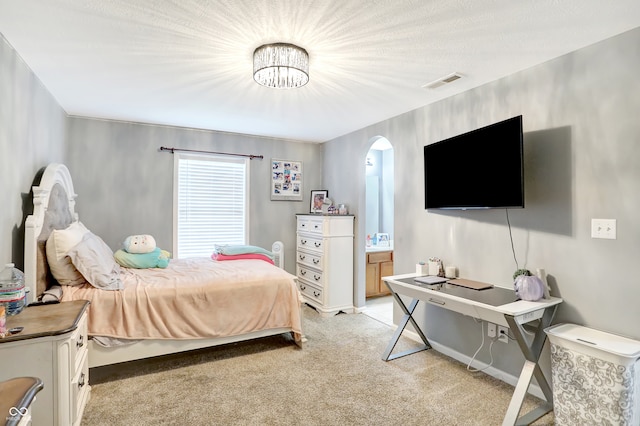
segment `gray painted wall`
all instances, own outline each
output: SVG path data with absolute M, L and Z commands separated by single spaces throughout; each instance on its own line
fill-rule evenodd
M 2 197 L 0 212 L 0 266 L 13 261 L 19 269 L 23 269 L 24 249 L 24 218 L 33 211 L 30 192 L 37 171 L 51 162 L 62 162 L 65 143 L 65 113 L 2 35 L 0 33 L 0 193 Z
M 638 338 L 640 287 L 633 268 L 640 256 L 640 142 L 640 79 L 636 76 L 640 65 L 640 28 L 459 95 L 362 129 L 324 144 L 323 183 L 337 199 L 349 204 L 356 217 L 356 298 L 360 306 L 364 304 L 365 242 L 363 234 L 364 170 L 352 176 L 353 185 L 344 185 L 331 170 L 361 170 L 369 145 L 378 136 L 386 137 L 394 146 L 395 166 L 395 274 L 414 272 L 416 262 L 431 256 L 437 256 L 459 268 L 461 276 L 506 287 L 512 286 L 512 274 L 515 269 L 504 210 L 476 211 L 424 211 L 422 146 L 517 115 L 523 114 L 526 176 L 526 209 L 509 211 L 516 253 L 521 267 L 547 269 L 554 294 L 565 298 L 556 318 L 557 322 L 572 322 Z M 480 325 L 469 318 L 435 308 L 418 313 L 427 336 L 470 358 L 481 342 Z M 524 359 L 515 345 L 494 344 L 495 367 L 512 375 L 518 375 Z M 617 218 L 618 239 L 614 240 L 590 239 L 590 218 Z M 480 361 L 489 362 L 487 349 L 479 354 Z
M 237 153 L 264 155 L 264 160 L 251 160 L 250 243 L 269 248 L 273 241 L 280 240 L 285 243 L 286 270 L 295 274 L 295 213 L 309 213 L 310 190 L 320 188 L 322 155 L 320 145 L 228 133 L 81 118 L 68 116 L 15 51 L 0 34 L 0 190 L 4 197 L 0 211 L 0 265 L 13 262 L 23 270 L 24 246 L 24 219 L 33 209 L 30 191 L 37 174 L 52 161 L 67 164 L 74 181 L 74 188 L 78 196 L 76 208 L 82 221 L 94 232 L 102 237 L 115 250 L 125 237 L 132 234 L 147 233 L 154 235 L 160 247 L 172 250 L 173 155 L 159 152 L 160 146 Z M 304 176 L 303 201 L 270 201 L 270 162 L 272 158 L 302 161 Z
M 319 189 L 322 158 L 319 145 L 236 134 L 143 124 L 70 117 L 66 161 L 72 175 L 78 196 L 76 207 L 81 221 L 115 250 L 129 234 L 153 234 L 159 247 L 171 251 L 173 247 L 173 154 L 161 152 L 160 147 L 260 155 L 264 156 L 264 160 L 256 159 L 250 161 L 250 244 L 270 248 L 274 241 L 279 240 L 285 243 L 285 269 L 295 274 L 295 213 L 309 213 L 311 189 Z M 271 158 L 303 162 L 303 201 L 270 201 Z
M 156 235 L 160 246 L 171 246 L 172 155 L 158 152 L 160 145 L 266 155 L 264 161 L 252 163 L 252 244 L 266 245 L 279 238 L 287 244 L 287 269 L 293 271 L 295 212 L 308 212 L 310 189 L 329 189 L 332 200 L 347 204 L 356 218 L 356 298 L 358 306 L 364 305 L 364 212 L 365 155 L 376 137 L 386 136 L 395 148 L 395 273 L 412 272 L 416 261 L 435 255 L 458 267 L 462 276 L 509 287 L 514 266 L 504 211 L 428 212 L 423 209 L 421 146 L 519 114 L 524 114 L 526 162 L 527 208 L 510 212 L 515 247 L 521 266 L 546 268 L 555 294 L 565 298 L 556 321 L 570 321 L 640 339 L 638 302 L 640 290 L 632 268 L 638 257 L 640 195 L 639 138 L 640 81 L 635 74 L 640 67 L 640 28 L 449 99 L 367 127 L 319 146 L 222 133 L 68 117 L 7 42 L 0 37 L 0 188 L 5 199 L 0 214 L 0 261 L 22 264 L 23 220 L 29 209 L 29 192 L 36 172 L 50 162 L 63 162 L 69 165 L 79 197 L 77 207 L 83 221 L 114 248 L 126 234 L 146 232 Z M 435 309 L 418 313 L 430 338 L 470 357 L 480 343 L 479 325 L 465 317 Z M 304 202 L 271 202 L 268 197 L 268 160 L 272 157 L 304 161 L 305 171 Z M 518 374 L 523 360 L 514 344 L 500 347 L 494 366 L 509 374 Z M 590 218 L 617 218 L 618 240 L 590 239 Z M 488 362 L 488 355 L 482 352 L 478 359 Z

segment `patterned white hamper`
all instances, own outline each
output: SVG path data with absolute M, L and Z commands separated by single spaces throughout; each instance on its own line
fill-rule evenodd
M 552 382 L 555 425 L 615 425 L 636 426 L 640 424 L 640 341 L 573 324 L 560 324 L 545 329 L 551 344 L 551 356 Z

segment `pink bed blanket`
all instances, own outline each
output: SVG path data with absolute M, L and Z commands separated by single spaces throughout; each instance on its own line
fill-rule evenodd
M 234 260 L 253 259 L 258 260 L 262 260 L 273 265 L 274 261 L 267 256 L 262 254 L 256 253 L 252 253 L 232 255 L 226 255 L 215 252 L 210 256 L 214 260 L 221 261 Z
M 94 288 L 89 285 L 77 286 L 63 286 L 62 301 L 85 299 L 91 302 L 88 313 L 88 331 L 90 335 L 129 339 L 190 339 L 235 336 L 252 332 L 286 327 L 292 331 L 297 342 L 301 342 L 301 298 L 293 275 L 262 260 L 238 260 L 231 262 L 216 262 L 209 258 L 172 259 L 167 269 L 136 269 L 122 268 L 121 276 L 125 289 L 118 291 L 107 291 Z

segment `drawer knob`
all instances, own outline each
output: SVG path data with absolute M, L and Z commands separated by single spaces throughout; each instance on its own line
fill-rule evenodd
M 304 276 L 304 274 L 305 276 L 307 271 L 306 270 L 301 270 L 300 273 L 300 275 Z
M 306 245 L 307 241 L 308 240 L 300 240 L 300 241 L 302 245 Z
M 80 335 L 76 343 L 77 348 L 82 348 L 84 345 L 84 336 L 82 335 Z
M 318 297 L 320 296 L 320 292 L 316 291 L 313 292 L 314 296 L 314 297 Z
M 313 263 L 316 265 L 319 264 L 320 260 L 318 259 L 313 259 Z
M 317 282 L 318 281 L 321 279 L 321 276 L 317 275 L 314 274 L 314 278 Z
M 306 259 L 305 258 L 305 256 L 303 255 L 299 255 L 299 259 L 302 260 Z
M 300 290 L 302 291 L 306 290 L 306 286 L 302 285 L 300 285 Z
M 86 384 L 85 379 L 85 372 L 81 373 L 78 383 L 78 387 L 79 389 L 83 387 Z
M 321 243 L 319 242 L 315 242 L 314 244 L 316 248 L 319 248 L 321 245 Z

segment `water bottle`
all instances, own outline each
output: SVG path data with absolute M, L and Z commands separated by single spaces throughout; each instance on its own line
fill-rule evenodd
M 0 305 L 5 307 L 7 316 L 15 315 L 21 312 L 24 308 L 26 299 L 25 294 L 24 276 L 23 272 L 16 268 L 13 262 L 5 265 L 4 269 L 0 273 Z

